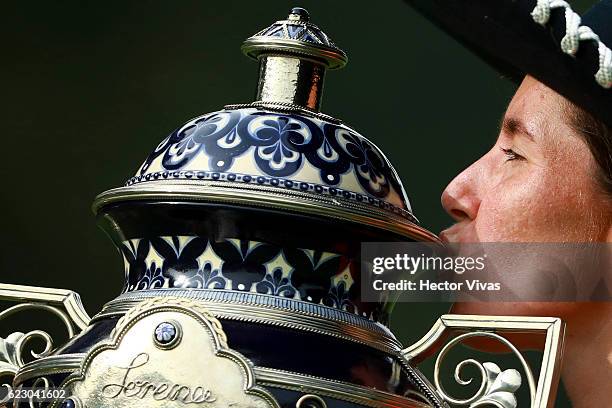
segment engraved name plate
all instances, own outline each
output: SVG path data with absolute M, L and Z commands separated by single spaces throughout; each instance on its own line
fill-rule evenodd
M 121 407 L 200 407 L 279 408 L 278 404 L 270 393 L 263 389 L 255 386 L 252 365 L 245 357 L 229 348 L 220 322 L 201 305 L 188 300 L 176 298 L 155 298 L 141 303 L 133 308 L 119 321 L 108 342 L 100 344 L 90 351 L 79 371 L 67 378 L 63 385 L 75 406 L 84 408 Z M 56 401 L 52 407 L 60 407 L 63 401 Z

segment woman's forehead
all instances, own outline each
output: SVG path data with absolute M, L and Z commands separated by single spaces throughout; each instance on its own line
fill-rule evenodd
M 565 101 L 564 97 L 541 82 L 530 76 L 526 76 L 521 83 L 511 101 L 508 108 L 508 112 L 540 115 L 541 114 L 554 114 L 558 115 L 561 111 L 562 105 Z
M 559 130 L 572 131 L 566 122 L 564 106 L 568 103 L 564 97 L 531 76 L 526 76 L 518 88 L 507 109 L 502 122 L 505 128 L 521 131 L 527 135 L 531 135 L 534 140 L 546 137 L 548 133 L 556 134 Z

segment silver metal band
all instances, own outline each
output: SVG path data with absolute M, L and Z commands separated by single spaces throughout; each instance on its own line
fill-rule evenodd
M 319 111 L 325 71 L 324 66 L 320 63 L 301 58 L 282 55 L 267 55 L 260 58 L 260 74 L 256 98 L 258 101 L 288 103 Z
M 187 182 L 158 180 L 153 183 L 145 182 L 130 186 L 112 189 L 100 194 L 95 200 L 92 208 L 95 214 L 104 206 L 115 202 L 139 200 L 160 200 L 167 199 L 175 201 L 179 200 L 245 205 L 258 208 L 262 207 L 293 211 L 364 224 L 399 234 L 417 240 L 429 242 L 440 242 L 438 237 L 404 217 L 382 209 L 378 209 L 373 206 L 322 195 L 306 194 L 290 190 L 286 190 L 280 193 L 278 188 L 258 186 L 227 182 L 202 181 L 192 180 Z
M 321 334 L 358 343 L 392 354 L 398 354 L 402 348 L 401 344 L 384 325 L 342 310 L 302 301 L 263 294 L 222 290 L 192 289 L 158 289 L 124 293 L 104 306 L 101 312 L 92 319 L 94 321 L 111 316 L 124 314 L 131 308 L 144 300 L 162 296 L 172 296 L 186 298 L 204 303 L 206 308 L 218 318 L 264 324 Z
M 287 371 L 262 367 L 255 367 L 254 370 L 256 383 L 261 386 L 273 387 L 319 395 L 354 403 L 374 408 L 387 408 L 391 406 L 401 408 L 424 408 L 429 406 L 411 399 L 402 397 L 394 394 L 344 382 Z M 61 373 L 71 373 L 77 371 L 88 354 L 66 354 L 68 355 L 52 356 L 40 359 L 28 364 L 21 369 L 15 378 L 15 384 L 19 384 L 34 378 Z
M 243 103 L 229 104 L 224 106 L 224 110 L 233 110 L 253 108 L 283 113 L 295 113 L 301 115 L 318 119 L 323 121 L 327 121 L 336 124 L 342 124 L 343 121 L 330 115 L 298 105 L 291 103 L 264 101 L 256 101 L 248 103 Z
M 20 384 L 32 378 L 62 373 L 71 373 L 79 368 L 86 356 L 86 353 L 76 353 L 72 354 L 65 354 L 61 355 L 44 357 L 33 361 L 23 366 L 18 372 L 13 381 L 14 384 Z
M 429 407 L 429 405 L 423 404 L 411 399 L 405 398 L 394 394 L 344 382 L 296 373 L 288 371 L 261 367 L 255 367 L 255 373 L 258 384 L 265 386 L 276 387 L 295 391 L 306 392 L 351 402 L 375 408 L 382 407 L 410 407 L 414 408 Z

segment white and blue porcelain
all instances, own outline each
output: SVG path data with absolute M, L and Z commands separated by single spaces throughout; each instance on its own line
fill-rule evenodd
M 311 116 L 306 112 L 285 113 L 263 108 L 243 108 L 239 109 L 227 109 L 203 115 L 184 124 L 162 141 L 145 161 L 134 177 L 128 180 L 127 186 L 136 186 L 141 183 L 164 181 L 211 181 L 233 183 L 233 187 L 250 186 L 269 187 L 271 193 L 284 194 L 288 192 L 306 194 L 314 201 L 318 197 L 332 197 L 350 203 L 361 204 L 386 211 L 412 222 L 416 221 L 411 212 L 410 204 L 396 172 L 381 151 L 371 142 L 348 126 Z M 206 187 L 202 186 L 202 195 L 206 194 Z
M 325 70 L 343 67 L 348 57 L 319 28 L 310 23 L 307 13 L 298 7 L 286 20 L 279 21 L 245 41 L 243 51 L 260 62 L 260 75 L 256 101 L 248 104 L 231 105 L 188 121 L 162 140 L 123 187 L 106 191 L 97 197 L 93 206 L 102 226 L 120 249 L 125 265 L 124 297 L 138 291 L 173 289 L 195 289 L 223 293 L 224 299 L 232 299 L 236 292 L 264 305 L 276 298 L 290 300 L 293 308 L 314 307 L 318 314 L 328 316 L 331 308 L 377 322 L 386 323 L 391 304 L 388 298 L 374 304 L 360 301 L 359 251 L 361 242 L 410 240 L 437 241 L 436 237 L 419 225 L 398 175 L 386 157 L 371 141 L 339 120 L 318 111 Z M 259 293 L 273 298 L 260 298 Z

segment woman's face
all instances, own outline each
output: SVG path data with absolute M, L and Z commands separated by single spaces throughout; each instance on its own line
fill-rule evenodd
M 565 115 L 566 99 L 532 77 L 526 77 L 507 108 L 496 143 L 487 153 L 456 177 L 443 192 L 442 205 L 457 223 L 440 233 L 444 241 L 460 243 L 489 242 L 612 242 L 612 222 L 610 200 L 605 198 L 596 181 L 596 163 L 587 145 Z M 546 303 L 525 302 L 521 303 L 455 303 L 453 313 L 534 315 L 554 315 L 566 317 L 577 311 L 575 303 Z M 533 276 L 532 283 L 536 284 L 538 276 Z
M 531 77 L 526 77 L 514 96 L 506 111 L 498 138 L 492 149 L 460 174 L 448 185 L 442 195 L 442 205 L 457 223 L 441 233 L 442 239 L 451 242 L 581 242 L 608 241 L 611 227 L 609 200 L 605 200 L 596 183 L 596 163 L 586 144 L 564 114 L 565 98 Z

